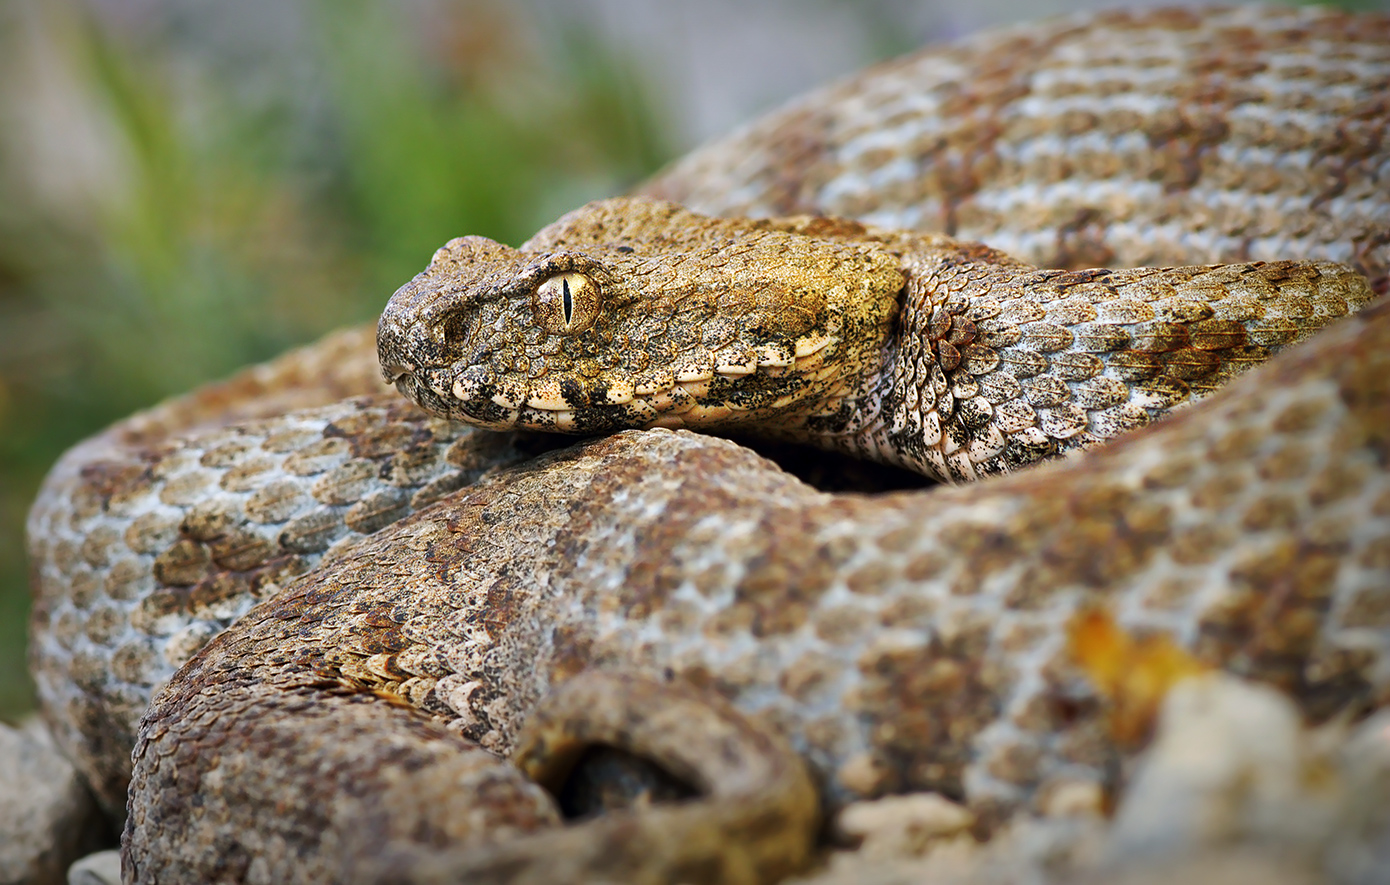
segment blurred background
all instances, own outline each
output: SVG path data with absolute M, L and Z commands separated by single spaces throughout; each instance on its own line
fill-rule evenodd
M 976 0 L 971 5 L 920 0 L 705 0 L 697 5 L 631 0 L 0 0 L 0 719 L 14 721 L 34 706 L 23 651 L 28 602 L 23 545 L 24 515 L 44 473 L 64 448 L 136 409 L 346 324 L 365 321 L 451 237 L 472 232 L 515 244 L 568 208 L 629 188 L 671 158 L 807 88 L 885 57 L 989 25 L 1108 4 L 1057 0 Z M 1356 0 L 1342 5 L 1390 8 L 1390 0 Z

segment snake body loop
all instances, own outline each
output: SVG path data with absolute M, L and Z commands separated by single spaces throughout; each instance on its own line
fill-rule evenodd
M 862 798 L 929 790 L 966 805 L 981 837 L 1043 810 L 1058 793 L 1122 794 L 1132 747 L 1109 728 L 1106 700 L 1067 652 L 1067 625 L 1103 609 L 1127 632 L 1171 637 L 1195 662 L 1279 686 L 1312 722 L 1363 714 L 1390 699 L 1390 314 L 1380 297 L 1390 288 L 1390 18 L 1304 8 L 1099 13 L 986 34 L 880 66 L 798 101 L 683 159 L 631 198 L 580 209 L 516 250 L 474 237 L 452 242 L 386 309 L 379 343 L 387 378 L 444 418 L 430 416 L 382 385 L 368 330 L 350 331 L 134 417 L 68 452 L 48 477 L 27 523 L 35 586 L 31 662 L 46 720 L 110 811 L 128 806 L 124 872 L 129 881 L 446 881 L 466 871 L 483 881 L 542 881 L 558 861 L 578 880 L 753 881 L 777 878 L 808 858 L 821 816 Z M 768 432 L 976 483 L 875 496 L 817 492 L 738 444 L 681 430 L 709 419 L 742 428 L 775 409 L 789 409 Z M 551 794 L 599 748 L 654 764 L 684 802 L 645 808 L 660 789 L 621 789 L 606 815 L 569 824 Z M 581 431 L 645 427 L 568 447 L 531 433 L 477 431 L 454 420 Z

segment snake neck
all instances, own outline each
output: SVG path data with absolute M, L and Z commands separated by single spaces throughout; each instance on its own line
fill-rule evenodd
M 911 470 L 942 481 L 962 482 L 1009 471 L 1056 453 L 1058 446 L 1043 433 L 1008 434 L 979 377 L 986 335 L 971 318 L 972 300 L 941 280 L 967 267 L 967 278 L 998 272 L 1000 265 L 973 261 L 957 249 L 935 249 L 903 255 L 906 282 L 899 296 L 899 308 L 882 346 L 864 355 L 860 371 L 845 393 L 804 424 L 807 441 L 820 447 Z M 988 260 L 1010 269 L 1016 262 L 991 253 Z
M 845 402 L 860 410 L 857 419 L 840 408 L 806 425 L 814 443 L 916 471 L 944 481 L 963 482 L 1007 472 L 1139 429 L 1183 404 L 1207 396 L 1225 381 L 1330 321 L 1367 304 L 1374 294 L 1364 278 L 1347 267 L 1325 262 L 1265 262 L 1209 267 L 1073 271 L 1036 269 L 973 245 L 930 241 L 901 254 L 905 280 L 899 312 L 874 367 L 862 374 Z
M 864 429 L 866 444 L 901 466 L 942 481 L 963 483 L 1018 468 L 1056 453 L 1056 442 L 1040 432 L 1010 434 L 996 409 L 997 401 L 980 371 L 990 360 L 984 332 L 972 318 L 971 302 L 965 296 L 934 284 L 945 258 L 935 268 L 910 267 L 903 305 L 891 338 L 884 349 L 884 367 L 866 397 L 872 399 L 878 420 Z

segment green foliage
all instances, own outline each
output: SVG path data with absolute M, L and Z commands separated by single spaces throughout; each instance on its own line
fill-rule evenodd
M 536 53 L 500 5 L 450 4 L 431 30 L 453 38 L 433 47 L 392 4 L 379 0 L 320 0 L 298 49 L 312 75 L 284 79 L 278 91 L 247 98 L 235 70 L 216 65 L 174 40 L 117 34 L 66 4 L 44 19 L 53 51 L 70 70 L 114 174 L 73 209 L 28 184 L 35 171 L 11 151 L 0 155 L 0 717 L 12 718 L 33 705 L 22 662 L 27 591 L 21 541 L 23 517 L 45 470 L 64 448 L 130 411 L 345 324 L 368 320 L 447 238 L 473 232 L 516 243 L 558 212 L 631 185 L 666 157 L 657 122 L 633 69 L 596 40 L 574 36 Z M 10 89 L 11 104 L 28 98 Z

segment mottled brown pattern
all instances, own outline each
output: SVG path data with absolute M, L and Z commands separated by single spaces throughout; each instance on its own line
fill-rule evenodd
M 487 427 L 550 430 L 581 434 L 653 426 L 732 431 L 805 442 L 959 482 L 1005 472 L 1140 428 L 1371 299 L 1367 280 L 1339 264 L 1288 261 L 1164 269 L 1062 271 L 1031 268 L 985 246 L 937 236 L 877 230 L 848 220 L 807 217 L 753 221 L 712 219 L 657 200 L 621 198 L 592 203 L 563 217 L 516 250 L 480 237 L 458 238 L 437 252 L 429 267 L 391 297 L 378 326 L 378 351 L 387 379 L 428 412 Z M 564 321 L 544 292 L 563 286 Z
M 1105 733 L 1104 706 L 1064 655 L 1059 626 L 1084 604 L 1109 603 L 1134 630 L 1170 630 L 1225 668 L 1285 685 L 1315 719 L 1383 703 L 1390 634 L 1348 600 L 1384 596 L 1388 572 L 1362 570 L 1363 556 L 1390 540 L 1390 518 L 1373 512 L 1385 485 L 1384 441 L 1344 439 L 1383 408 L 1371 393 L 1390 366 L 1390 309 L 1379 307 L 1351 320 L 1149 432 L 1078 460 L 974 487 L 872 497 L 819 494 L 730 443 L 679 432 L 649 430 L 596 441 L 502 472 L 383 531 L 242 620 L 200 654 L 178 686 L 159 697 L 137 748 L 136 805 L 160 824 L 131 820 L 130 847 L 142 878 L 182 876 L 216 834 L 255 826 L 254 802 L 283 809 L 321 803 L 389 758 L 365 752 L 307 793 L 296 780 L 257 797 L 225 794 L 171 775 L 161 748 L 214 740 L 218 759 L 261 753 L 260 732 L 203 734 L 204 696 L 224 698 L 235 683 L 255 707 L 244 715 L 273 722 L 289 685 L 306 704 L 318 691 L 377 704 L 382 741 L 405 748 L 428 722 L 465 748 L 471 740 L 502 754 L 515 747 L 535 704 L 578 673 L 630 674 L 732 702 L 754 734 L 781 733 L 803 755 L 832 806 L 857 796 L 930 789 L 970 802 L 987 828 L 1062 781 L 1096 779 L 1112 790 L 1116 748 Z M 1270 493 L 1269 464 L 1289 470 L 1284 448 L 1338 452 L 1339 462 L 1366 475 L 1360 492 L 1314 503 L 1308 489 L 1321 475 L 1313 463 L 1279 486 L 1299 508 L 1299 518 L 1244 527 L 1235 554 L 1198 566 L 1168 560 L 1165 540 L 1230 526 Z M 414 823 L 424 811 L 413 801 L 402 830 L 383 799 L 385 846 L 364 842 L 362 858 L 376 851 L 433 869 L 436 825 Z M 327 856 L 322 833 L 345 824 L 282 814 L 280 836 L 312 857 Z M 1172 579 L 1196 585 L 1198 597 L 1159 613 L 1129 604 Z M 587 711 L 631 722 L 651 702 L 615 691 L 590 696 Z M 607 828 L 634 825 L 618 814 L 556 831 L 557 843 L 610 844 Z M 538 834 L 509 848 L 509 875 L 555 857 Z M 662 877 L 683 857 L 690 831 L 672 827 L 666 848 L 643 842 Z M 195 793 L 209 810 L 169 831 Z M 1164 474 L 1170 458 L 1189 459 L 1190 472 L 1181 483 Z M 445 857 L 469 869 L 485 852 Z M 1250 449 L 1243 439 L 1253 429 L 1272 444 Z M 411 678 L 420 682 L 410 706 L 400 704 Z M 1219 478 L 1225 494 L 1203 497 L 1202 489 Z M 431 784 L 445 775 L 427 765 L 418 776 Z M 693 719 L 684 719 L 682 740 L 700 733 Z M 334 726 L 314 720 L 304 739 Z M 529 793 L 515 799 L 526 810 L 538 800 Z M 165 729 L 192 729 L 175 743 Z
M 1390 19 L 1310 10 L 1235 9 L 1115 11 L 988 32 L 946 47 L 888 62 L 805 96 L 739 131 L 691 153 L 643 191 L 712 214 L 759 217 L 811 212 L 855 217 L 885 227 L 916 228 L 984 242 L 1041 266 L 1135 266 L 1303 257 L 1347 261 L 1367 275 L 1381 294 L 1390 286 L 1390 216 L 1380 194 L 1390 102 Z
M 219 400 L 221 391 L 246 386 L 237 380 L 193 395 L 203 402 L 175 401 L 81 445 L 54 469 L 48 483 L 82 482 L 75 508 L 56 508 L 41 501 L 31 514 L 30 532 L 36 591 L 30 658 L 60 741 L 109 809 L 122 808 L 129 775 L 128 748 L 152 687 L 163 682 L 186 658 L 253 605 L 311 569 L 331 547 L 336 550 L 474 480 L 486 470 L 536 451 L 523 440 L 490 435 L 471 446 L 465 429 L 430 419 L 396 397 L 378 395 L 342 402 L 319 413 L 301 411 L 299 421 L 235 421 L 255 407 L 250 404 L 228 412 L 229 428 L 214 428 L 201 414 L 190 429 L 204 428 L 194 441 L 151 443 L 164 421 L 177 422 Z M 297 353 L 242 377 L 294 387 L 307 355 Z M 340 374 L 351 371 L 335 338 L 309 360 L 328 358 Z M 352 332 L 353 355 L 361 362 L 365 334 Z M 315 393 L 282 394 L 281 400 L 310 403 Z M 318 396 L 330 399 L 341 392 L 330 379 Z M 375 374 L 359 373 L 365 387 Z M 47 540 L 53 534 L 81 541 Z
M 65 456 L 48 480 L 28 524 L 36 593 L 32 658 L 46 717 L 109 808 L 120 804 L 136 746 L 125 872 L 132 881 L 336 881 L 771 880 L 805 861 L 820 811 L 894 792 L 937 789 L 970 805 L 979 836 L 1073 788 L 1121 792 L 1132 751 L 1105 728 L 1106 703 L 1067 656 L 1064 628 L 1074 613 L 1100 604 L 1133 634 L 1167 633 L 1208 662 L 1283 686 L 1315 722 L 1390 701 L 1390 470 L 1390 316 L 1382 304 L 1298 344 L 1295 340 L 1342 311 L 1316 295 L 1324 272 L 1344 291 L 1357 277 L 1326 262 L 1349 262 L 1386 290 L 1390 210 L 1383 184 L 1390 54 L 1387 19 L 1307 9 L 1100 14 L 986 35 L 879 67 L 692 155 L 646 189 L 718 215 L 845 214 L 867 223 L 809 217 L 711 225 L 655 203 L 596 232 L 583 212 L 549 228 L 517 255 L 474 238 L 450 250 L 511 257 L 478 268 L 503 293 L 519 260 L 539 317 L 574 334 L 605 327 L 581 281 L 568 297 L 544 280 L 607 248 L 655 283 L 728 276 L 743 317 L 773 333 L 763 351 L 721 354 L 749 370 L 783 361 L 812 327 L 748 281 L 789 280 L 829 304 L 822 282 L 872 266 L 877 305 L 906 304 L 920 335 L 899 334 L 885 451 L 909 450 L 928 435 L 911 421 L 938 408 L 951 452 L 984 453 L 984 460 L 931 465 L 958 479 L 991 472 L 992 433 L 1019 437 L 1000 468 L 1067 449 L 1029 437 L 1116 439 L 1103 449 L 969 487 L 875 495 L 819 493 L 735 444 L 670 430 L 633 431 L 527 461 L 557 443 L 470 430 L 382 396 L 366 331 L 351 332 L 130 419 Z M 697 800 L 561 826 L 552 793 L 595 744 L 653 761 Z M 696 337 L 677 298 L 653 310 L 633 336 L 632 396 L 680 399 L 676 374 L 700 375 L 704 362 L 661 367 L 672 355 L 729 350 L 744 328 L 717 315 L 718 285 L 701 300 L 712 322 Z M 533 394 L 504 379 L 575 373 L 532 393 L 549 404 L 611 397 L 620 357 L 563 343 L 555 352 L 497 362 L 496 409 Z M 1047 266 L 1247 261 L 1246 267 L 1179 271 L 1031 270 L 988 248 L 897 228 L 954 232 Z M 680 220 L 652 245 L 687 249 L 685 260 L 634 266 L 635 240 L 657 215 Z M 1158 413 L 1208 393 L 1243 364 L 1293 344 L 1270 364 L 1149 429 L 1129 401 Z M 448 352 L 474 324 L 444 309 L 434 346 Z M 414 367 L 442 398 L 458 379 Z M 817 417 L 828 426 L 864 421 L 848 406 Z M 719 270 L 726 240 L 759 242 Z

